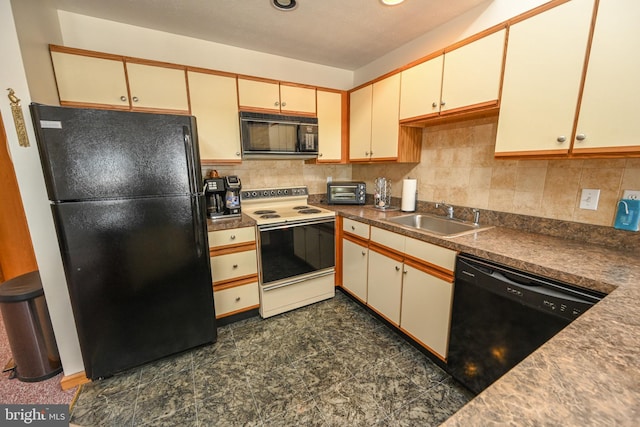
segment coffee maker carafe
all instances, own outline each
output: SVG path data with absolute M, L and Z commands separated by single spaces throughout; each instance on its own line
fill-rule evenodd
M 236 176 L 224 176 L 225 196 L 225 211 L 227 215 L 232 215 L 237 216 L 241 214 L 240 196 L 241 184 L 240 179 Z

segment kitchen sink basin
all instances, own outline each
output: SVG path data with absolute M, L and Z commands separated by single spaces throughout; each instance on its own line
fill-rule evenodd
M 395 224 L 415 229 L 431 233 L 436 234 L 442 237 L 451 238 L 475 232 L 483 231 L 494 227 L 491 226 L 483 226 L 460 220 L 428 214 L 409 214 L 388 219 L 386 220 Z

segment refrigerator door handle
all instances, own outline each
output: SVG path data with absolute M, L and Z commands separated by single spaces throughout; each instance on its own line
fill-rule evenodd
M 203 216 L 201 210 L 200 196 L 196 195 L 192 197 L 192 210 L 194 231 L 194 235 L 196 247 L 196 253 L 198 258 L 201 258 L 203 254 L 203 227 L 202 220 Z
M 183 138 L 185 147 L 187 164 L 189 179 L 190 192 L 194 194 L 199 194 L 200 185 L 197 181 L 197 174 L 194 156 L 194 149 L 191 136 L 189 127 L 185 126 L 183 128 Z

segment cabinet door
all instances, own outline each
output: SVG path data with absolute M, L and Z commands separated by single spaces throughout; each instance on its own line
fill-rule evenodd
M 371 159 L 395 159 L 398 155 L 399 121 L 400 81 L 400 74 L 396 74 L 374 83 L 372 91 L 371 126 Z
M 372 112 L 371 108 L 372 102 L 372 85 L 369 85 L 350 93 L 350 100 L 349 155 L 350 160 L 369 160 L 370 154 L 372 127 L 371 129 Z
M 109 59 L 52 51 L 51 56 L 57 84 L 60 101 L 62 105 L 77 104 L 86 104 L 87 106 L 129 109 L 129 103 L 125 70 L 123 60 Z
M 280 84 L 280 108 L 282 113 L 291 113 L 316 114 L 316 91 L 315 89 L 292 86 Z
M 573 0 L 513 25 L 510 29 L 508 43 L 495 152 L 499 154 L 562 154 L 568 152 L 573 126 L 593 7 L 593 0 Z
M 400 310 L 402 287 L 403 265 L 402 261 L 396 260 L 381 254 L 373 250 L 369 250 L 367 304 L 384 316 L 390 321 L 398 326 L 400 319 Z
M 640 97 L 640 86 L 637 79 L 640 74 L 640 33 L 638 25 L 640 18 L 640 2 L 632 0 L 618 0 L 616 1 L 601 1 L 599 5 L 581 105 L 574 144 L 574 152 L 611 152 L 640 151 L 640 143 L 638 137 L 640 133 L 640 123 L 637 112 L 637 102 Z
M 191 113 L 197 118 L 199 148 L 201 161 L 237 162 L 241 161 L 241 150 L 236 83 L 236 79 L 232 77 L 189 71 L 188 76 L 191 105 Z
M 317 90 L 317 106 L 319 153 L 318 160 L 338 162 L 342 160 L 342 94 L 337 92 L 333 92 Z
M 484 105 L 491 103 L 497 105 L 500 87 L 506 30 L 501 30 L 445 54 L 442 82 L 441 112 L 456 110 L 466 107 Z
M 172 68 L 127 62 L 126 65 L 132 103 L 132 109 L 145 110 L 154 110 L 159 109 L 180 112 L 189 112 L 189 107 L 186 83 L 186 74 L 184 69 Z
M 401 327 L 410 334 L 439 355 L 443 360 L 447 357 L 450 320 L 453 292 L 453 284 L 405 264 L 404 268 L 406 272 L 403 279 Z
M 347 240 L 343 239 L 343 275 L 342 286 L 365 303 L 367 302 L 367 281 L 368 259 L 368 248 L 362 246 Z
M 263 109 L 275 110 L 279 112 L 280 108 L 280 100 L 279 87 L 278 83 L 260 81 L 238 78 L 238 95 L 240 107 L 258 108 Z
M 443 55 L 437 57 L 405 70 L 401 74 L 400 119 L 404 119 L 438 113 L 440 109 L 440 105 L 442 77 Z

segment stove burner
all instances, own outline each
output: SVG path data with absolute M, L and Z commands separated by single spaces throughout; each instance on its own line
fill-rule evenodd
M 275 213 L 268 213 L 270 214 L 265 214 L 260 216 L 261 219 L 267 219 L 280 218 L 280 215 L 279 215 Z
M 297 206 L 292 208 L 295 210 L 300 210 L 309 209 L 309 206 Z
M 277 212 L 275 210 L 271 210 L 265 209 L 263 210 L 258 210 L 254 212 L 254 214 L 259 215 L 269 214 L 273 214 Z
M 321 213 L 322 211 L 318 209 L 312 208 L 305 208 L 307 209 L 302 209 L 298 211 L 299 213 L 304 214 L 308 214 Z

